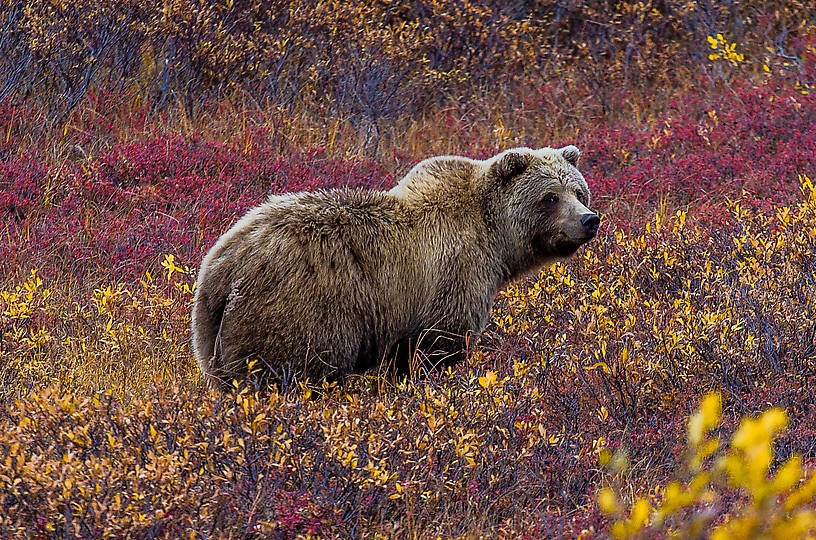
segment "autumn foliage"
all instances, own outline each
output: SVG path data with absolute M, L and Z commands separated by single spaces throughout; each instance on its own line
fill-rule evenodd
M 810 2 L 629 3 L 495 2 L 172 1 L 170 2 L 4 2 L 0 10 L 0 537 L 566 537 L 813 538 L 816 453 L 816 250 L 816 18 Z M 224 395 L 207 389 L 190 354 L 189 321 L 197 267 L 206 250 L 241 214 L 271 193 L 348 186 L 388 189 L 419 159 L 448 152 L 484 158 L 508 147 L 576 144 L 602 223 L 598 238 L 570 259 L 500 291 L 488 327 L 456 368 L 403 380 L 379 371 L 336 385 L 298 380 L 273 389 L 239 387 Z

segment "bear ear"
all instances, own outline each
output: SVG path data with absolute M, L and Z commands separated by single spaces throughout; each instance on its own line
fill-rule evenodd
M 532 156 L 528 154 L 518 152 L 510 151 L 501 156 L 496 162 L 491 165 L 489 172 L 503 184 L 515 177 L 521 174 L 528 168 L 532 161 Z
M 580 150 L 576 146 L 572 145 L 568 145 L 558 150 L 565 159 L 571 164 L 576 167 L 577 167 L 580 154 Z

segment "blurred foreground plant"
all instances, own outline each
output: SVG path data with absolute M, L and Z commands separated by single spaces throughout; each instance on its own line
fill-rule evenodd
M 635 538 L 660 534 L 683 538 L 742 539 L 767 538 L 813 538 L 816 531 L 816 513 L 811 504 L 816 496 L 816 474 L 807 475 L 802 466 L 802 456 L 795 454 L 777 468 L 775 474 L 770 471 L 774 456 L 773 443 L 778 434 L 788 426 L 788 414 L 779 407 L 768 409 L 756 418 L 743 418 L 727 449 L 722 449 L 719 438 L 708 433 L 720 427 L 722 413 L 721 398 L 718 393 L 710 393 L 704 397 L 699 408 L 688 421 L 688 456 L 686 467 L 692 476 L 685 486 L 676 480 L 659 490 L 663 493 L 662 501 L 654 506 L 647 498 L 638 498 L 627 513 L 622 506 L 614 490 L 607 486 L 598 492 L 597 502 L 603 512 L 617 519 L 610 530 L 615 538 Z M 622 452 L 614 454 L 606 448 L 599 456 L 602 464 L 620 472 L 625 468 L 627 460 Z M 726 520 L 715 526 L 713 520 L 725 512 Z M 732 501 L 729 509 L 721 508 L 728 499 Z

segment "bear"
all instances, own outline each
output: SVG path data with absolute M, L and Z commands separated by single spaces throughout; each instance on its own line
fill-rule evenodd
M 466 339 L 485 328 L 496 292 L 504 285 L 557 260 L 567 258 L 596 236 L 601 217 L 590 209 L 590 190 L 578 166 L 580 151 L 571 144 L 562 148 L 512 148 L 483 161 L 459 156 L 436 156 L 417 163 L 391 190 L 336 189 L 273 195 L 250 211 L 221 236 L 205 256 L 198 273 L 192 312 L 192 344 L 196 361 L 211 384 L 225 389 L 235 380 L 246 380 L 249 374 L 261 374 L 270 381 L 337 380 L 387 363 L 405 374 L 411 360 L 429 368 L 452 365 L 466 355 Z

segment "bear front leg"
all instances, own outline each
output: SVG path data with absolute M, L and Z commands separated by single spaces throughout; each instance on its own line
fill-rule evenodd
M 457 331 L 442 329 L 428 329 L 417 335 L 413 355 L 414 367 L 421 366 L 429 370 L 443 370 L 465 359 L 467 354 L 466 347 L 468 340 L 469 330 Z

